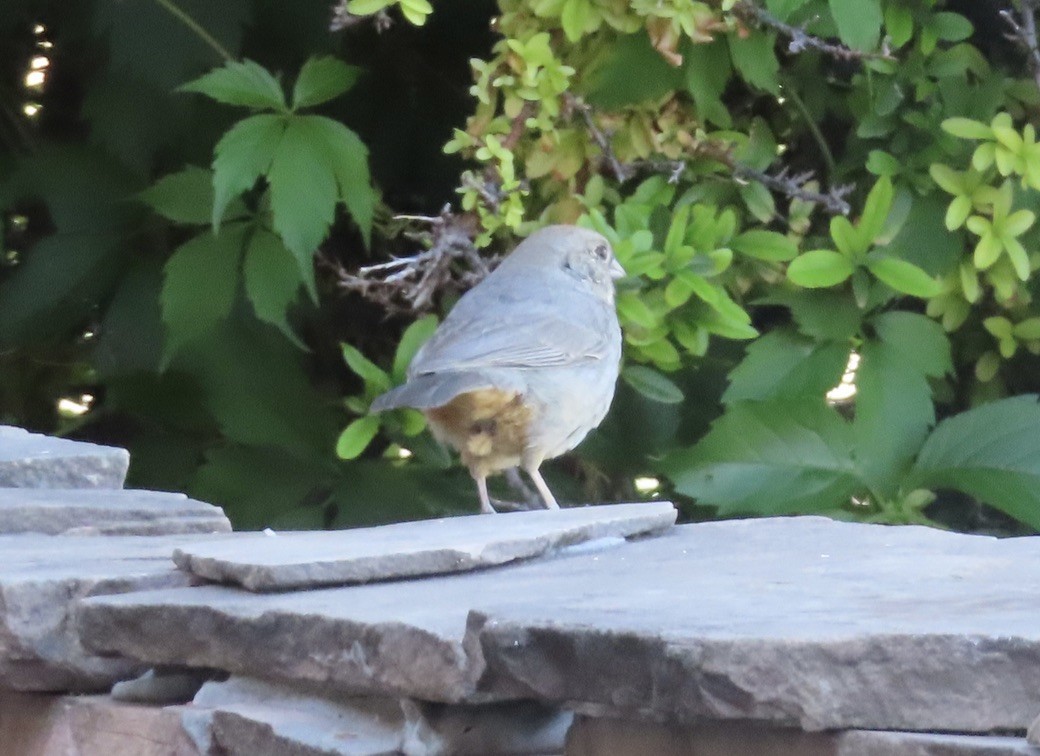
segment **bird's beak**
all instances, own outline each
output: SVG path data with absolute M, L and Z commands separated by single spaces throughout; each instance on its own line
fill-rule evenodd
M 610 268 L 610 275 L 612 279 L 617 280 L 626 277 L 627 273 L 617 260 L 613 259 Z

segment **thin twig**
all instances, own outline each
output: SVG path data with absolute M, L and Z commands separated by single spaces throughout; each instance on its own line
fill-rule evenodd
M 623 165 L 612 150 L 609 138 L 597 125 L 594 120 L 592 108 L 578 98 L 568 93 L 564 96 L 567 107 L 580 115 L 591 137 L 600 149 L 603 157 L 619 183 L 623 183 L 632 177 L 633 173 L 628 166 Z
M 1040 43 L 1038 39 L 1036 16 L 1039 3 L 1035 0 L 1019 0 L 1020 7 L 1017 19 L 1014 10 L 1001 10 L 999 14 L 1011 29 L 1008 38 L 1020 44 L 1027 52 L 1030 67 L 1035 81 L 1040 89 Z
M 210 47 L 226 62 L 234 61 L 234 56 L 204 28 L 171 0 L 154 0 L 158 5 L 166 10 L 192 31 L 201 40 Z
M 796 54 L 810 48 L 817 50 L 838 60 L 853 61 L 870 59 L 895 60 L 886 48 L 879 53 L 858 51 L 841 44 L 829 42 L 807 32 L 805 28 L 789 25 L 771 14 L 766 10 L 750 0 L 739 0 L 733 7 L 733 11 L 743 19 L 775 30 L 789 39 L 788 48 L 789 52 Z
M 385 8 L 371 15 L 357 15 L 350 12 L 348 8 L 348 0 L 342 0 L 332 8 L 332 17 L 330 23 L 330 31 L 337 32 L 356 26 L 363 23 L 371 22 L 377 32 L 382 33 L 393 26 L 393 21 Z
M 407 234 L 410 238 L 430 244 L 428 248 L 415 254 L 360 268 L 356 273 L 347 272 L 338 261 L 325 257 L 319 259 L 320 264 L 335 275 L 340 289 L 357 293 L 381 306 L 389 313 L 418 313 L 433 309 L 436 296 L 449 289 L 462 290 L 470 288 L 487 276 L 498 259 L 483 258 L 472 241 L 477 230 L 471 216 L 455 216 L 446 205 L 439 216 L 396 215 L 395 219 L 421 223 L 429 228 L 424 232 Z

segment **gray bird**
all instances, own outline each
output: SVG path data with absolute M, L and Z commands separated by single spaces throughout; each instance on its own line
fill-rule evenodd
M 487 490 L 487 475 L 518 466 L 529 475 L 548 509 L 559 505 L 538 470 L 542 462 L 571 450 L 604 419 L 613 398 L 620 363 L 622 338 L 614 303 L 614 280 L 625 275 L 606 239 L 594 231 L 574 226 L 556 225 L 539 230 L 522 242 L 485 280 L 463 295 L 429 340 L 417 352 L 409 368 L 406 383 L 378 397 L 371 406 L 373 412 L 408 406 L 423 411 L 435 436 L 457 450 L 477 484 L 482 513 L 494 513 Z

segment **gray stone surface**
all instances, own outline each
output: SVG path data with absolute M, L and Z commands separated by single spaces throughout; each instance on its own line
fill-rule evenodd
M 568 735 L 565 756 L 725 756 L 1038 756 L 1040 750 L 1033 748 L 1021 737 L 928 733 L 893 732 L 862 730 L 808 733 L 798 730 L 756 726 L 746 723 L 709 723 L 701 726 L 683 727 L 636 721 L 578 717 Z
M 0 488 L 0 534 L 37 533 L 52 535 L 163 535 L 185 533 L 229 533 L 232 526 L 219 507 L 190 499 L 182 494 L 137 490 Z
M 192 717 L 205 716 L 208 724 L 209 752 L 223 756 L 398 756 L 405 718 L 397 699 L 329 699 L 300 692 L 287 687 L 250 679 L 232 678 L 224 683 L 206 683 L 196 697 L 192 707 Z M 187 725 L 197 727 L 197 722 Z
M 71 621 L 73 606 L 79 598 L 163 587 L 188 585 L 190 578 L 176 569 L 169 557 L 173 549 L 198 536 L 178 536 L 79 538 L 37 535 L 0 535 L 0 687 L 28 691 L 83 691 L 106 690 L 115 681 L 143 671 L 138 664 L 124 659 L 100 658 L 84 649 Z
M 834 522 L 820 518 L 781 518 L 679 526 L 662 535 L 602 550 L 571 552 L 505 567 L 452 576 L 276 595 L 253 595 L 222 587 L 165 590 L 87 600 L 80 615 L 84 643 L 97 650 L 116 651 L 154 663 L 182 663 L 322 683 L 331 689 L 398 694 L 443 701 L 525 698 L 576 703 L 584 712 L 669 721 L 742 720 L 814 730 L 856 728 L 977 732 L 1026 729 L 1040 709 L 1040 628 L 1035 596 L 1040 595 L 1040 537 L 1000 540 L 912 527 L 898 528 Z
M 0 487 L 57 488 L 122 488 L 129 464 L 129 455 L 126 450 L 30 433 L 21 429 L 8 426 L 0 426 Z
M 540 555 L 557 548 L 601 538 L 625 537 L 663 530 L 673 525 L 678 514 L 670 502 L 643 503 L 509 513 L 493 516 L 473 515 L 340 531 L 241 535 L 225 540 L 190 545 L 174 551 L 174 562 L 185 571 L 215 581 L 237 584 L 254 591 L 279 590 L 375 581 L 472 570 Z

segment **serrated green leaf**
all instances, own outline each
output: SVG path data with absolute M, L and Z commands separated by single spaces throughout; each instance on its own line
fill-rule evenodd
M 253 187 L 260 176 L 266 174 L 278 149 L 288 122 L 284 117 L 270 114 L 263 114 L 244 119 L 228 130 L 216 145 L 213 166 L 213 179 L 214 195 L 211 219 L 214 229 L 218 228 L 228 206 L 234 198 Z
M 892 257 L 878 255 L 867 260 L 867 267 L 874 276 L 898 292 L 922 298 L 930 298 L 939 295 L 942 291 L 942 285 L 917 266 L 904 260 Z
M 327 163 L 333 174 L 338 188 L 338 194 L 360 230 L 366 246 L 370 246 L 372 225 L 378 196 L 372 185 L 368 162 L 368 150 L 357 134 L 341 123 L 321 116 L 305 116 L 301 118 L 315 134 L 320 134 L 326 155 Z
M 671 453 L 659 464 L 659 470 L 669 476 L 680 493 L 697 499 L 699 503 L 718 506 L 720 513 L 784 514 L 825 511 L 847 505 L 851 496 L 864 487 L 854 470 L 852 429 L 837 413 L 822 402 L 775 402 L 746 402 L 733 405 L 712 426 L 711 430 L 695 447 Z
M 433 334 L 439 323 L 437 316 L 431 314 L 418 319 L 409 325 L 403 333 L 395 354 L 391 375 L 395 383 L 402 383 L 405 379 L 407 369 L 417 351 Z
M 212 174 L 210 170 L 193 166 L 189 166 L 179 172 L 165 176 L 150 187 L 137 195 L 161 216 L 179 223 L 204 225 L 211 222 L 214 196 Z
M 889 347 L 899 354 L 901 359 L 918 372 L 930 377 L 939 378 L 952 372 L 953 367 L 949 337 L 940 324 L 921 314 L 903 311 L 892 311 L 875 316 L 871 322 L 879 338 Z
M 179 247 L 165 265 L 163 287 L 161 295 L 162 318 L 166 328 L 163 363 L 168 364 L 171 357 L 187 344 L 207 334 L 231 312 L 238 286 L 238 266 L 245 234 L 245 226 L 241 224 L 230 224 L 219 237 L 208 231 L 198 235 Z
M 853 266 L 848 258 L 836 252 L 829 250 L 813 250 L 805 253 L 796 258 L 790 263 L 787 273 L 789 280 L 798 285 L 808 288 L 819 288 L 833 286 L 847 280 L 853 271 Z
M 942 421 L 925 442 L 909 477 L 908 484 L 915 488 L 952 488 L 969 494 L 1040 530 L 1040 407 L 1034 394 L 994 401 Z
M 361 69 L 351 66 L 332 56 L 309 58 L 302 68 L 294 86 L 292 105 L 294 110 L 321 104 L 335 98 L 350 89 L 358 79 Z
M 775 39 L 773 35 L 762 31 L 751 29 L 743 39 L 738 33 L 728 36 L 731 57 L 734 67 L 745 81 L 769 93 L 778 94 L 780 89 L 778 80 L 779 64 L 775 52 Z
M 864 51 L 871 51 L 877 48 L 883 19 L 879 0 L 827 0 L 842 42 L 855 50 Z
M 725 40 L 719 39 L 711 43 L 694 44 L 684 43 L 681 49 L 684 61 L 683 69 L 686 77 L 686 85 L 694 100 L 700 122 L 709 121 L 722 128 L 729 128 L 732 121 L 728 110 L 722 101 L 721 96 L 731 75 L 731 69 L 728 51 Z
M 280 85 L 274 77 L 263 67 L 251 60 L 230 61 L 223 66 L 179 87 L 177 91 L 201 93 L 217 101 L 225 104 L 262 109 L 285 110 L 285 97 Z
M 736 251 L 742 254 L 759 259 L 771 261 L 786 261 L 794 259 L 798 253 L 798 248 L 796 243 L 784 235 L 774 232 L 759 230 L 752 230 L 740 234 L 731 241 L 730 246 Z
M 355 459 L 363 453 L 378 432 L 380 425 L 380 417 L 373 415 L 358 418 L 350 423 L 341 433 L 336 444 L 336 453 L 339 458 L 347 460 Z
M 364 381 L 368 393 L 374 394 L 387 391 L 392 386 L 390 377 L 385 371 L 366 357 L 354 346 L 342 342 L 341 347 L 344 359 L 352 371 Z
M 322 133 L 314 128 L 312 119 L 320 117 L 301 117 L 290 120 L 272 161 L 268 174 L 274 229 L 297 260 L 303 279 L 315 300 L 313 261 L 314 253 L 325 238 L 333 220 L 338 196 L 336 179 L 327 159 L 327 150 Z
M 247 246 L 243 268 L 244 288 L 258 318 L 275 326 L 297 347 L 306 349 L 287 321 L 287 310 L 296 299 L 302 282 L 298 267 L 292 255 L 277 236 L 262 229 L 254 233 Z
M 800 332 L 819 341 L 846 341 L 860 330 L 862 313 L 848 291 L 792 288 L 780 289 L 757 301 L 766 304 L 778 304 L 788 307 Z
M 684 397 L 682 390 L 673 382 L 660 372 L 649 367 L 641 365 L 628 365 L 622 371 L 621 376 L 629 385 L 643 396 L 653 401 L 664 404 L 677 404 L 683 401 Z
M 822 400 L 828 390 L 838 384 L 848 362 L 850 348 L 847 342 L 818 342 L 785 329 L 778 329 L 758 338 L 748 346 L 746 356 L 729 374 L 730 385 L 722 396 L 722 401 L 728 404 L 745 400 L 796 399 L 812 397 Z
M 882 342 L 867 341 L 860 350 L 861 359 L 856 374 L 855 418 L 853 424 L 858 465 L 862 475 L 874 491 L 885 497 L 895 496 L 903 475 L 912 462 L 935 419 L 930 387 L 924 375 L 905 359 L 903 354 Z

